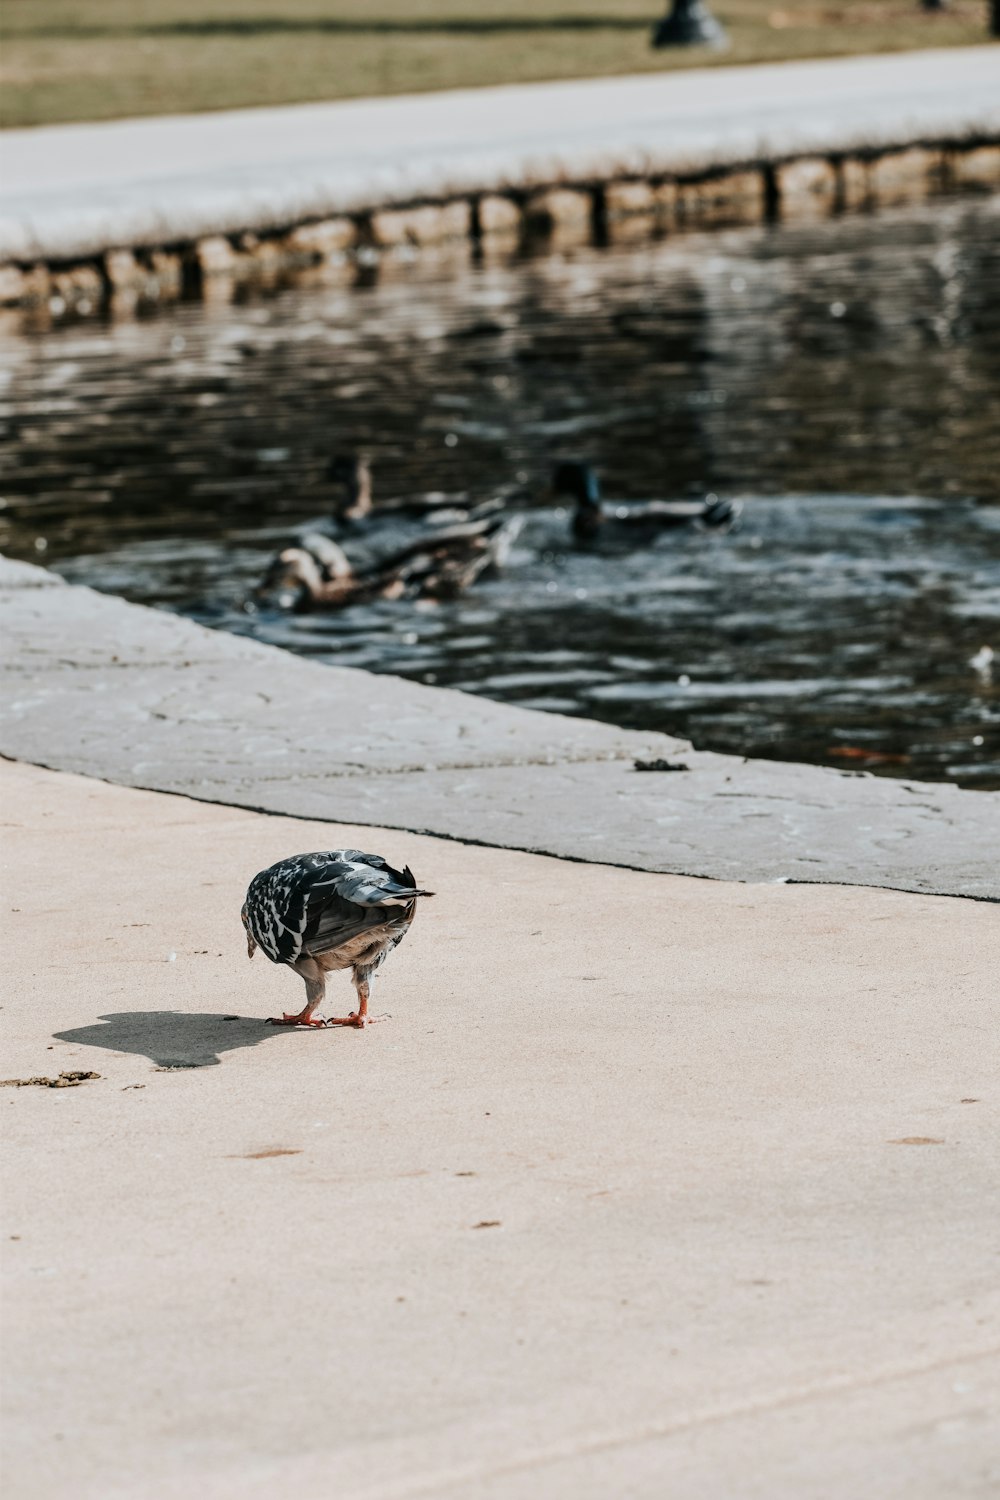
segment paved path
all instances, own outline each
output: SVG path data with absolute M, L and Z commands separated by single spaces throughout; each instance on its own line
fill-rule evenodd
M 4 1078 L 94 1069 L 103 1077 L 76 1089 L 0 1088 L 6 1146 L 4 1350 L 7 1500 L 416 1500 L 663 1500 L 945 1500 L 996 1495 L 998 1444 L 995 963 L 1000 914 L 993 906 L 869 890 L 755 887 L 614 870 L 370 829 L 292 822 L 10 765 L 0 767 L 4 819 Z M 238 911 L 248 876 L 291 850 L 346 845 L 380 848 L 438 890 L 381 976 L 378 1003 L 393 1019 L 365 1032 L 275 1032 L 261 1019 L 299 1000 L 298 979 L 245 953 Z
M 1000 129 L 1000 47 L 984 47 L 448 92 L 437 94 L 10 131 L 1 138 L 6 201 L 0 221 L 0 259 L 91 255 L 115 245 L 161 244 L 212 233 L 287 226 L 301 220 L 411 199 L 651 170 L 687 170 L 796 153 L 891 145 Z
M 46 766 L 218 802 L 300 816 L 425 831 L 469 841 L 643 869 L 751 881 L 837 882 L 1000 899 L 1000 795 L 819 768 L 695 752 L 678 740 L 497 704 L 478 697 L 322 664 L 67 584 L 42 569 L 1 561 L 0 566 L 0 753 Z M 638 773 L 632 766 L 637 757 L 684 764 L 684 772 Z

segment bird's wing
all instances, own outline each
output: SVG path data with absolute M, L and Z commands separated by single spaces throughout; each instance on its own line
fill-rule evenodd
M 605 516 L 640 529 L 644 528 L 653 529 L 687 526 L 704 515 L 704 507 L 701 502 L 655 500 L 637 501 L 606 502 Z
M 304 953 L 330 951 L 370 927 L 384 923 L 392 907 L 405 911 L 416 897 L 427 893 L 417 890 L 411 872 L 394 870 L 380 857 L 351 849 L 299 855 L 283 861 L 256 875 L 248 890 L 246 905 L 248 927 L 263 952 L 275 963 L 293 963 Z

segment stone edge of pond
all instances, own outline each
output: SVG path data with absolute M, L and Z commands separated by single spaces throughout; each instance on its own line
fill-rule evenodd
M 922 893 L 1000 901 L 1000 795 L 814 767 L 698 752 L 679 740 L 504 705 L 470 695 L 303 660 L 277 648 L 205 628 L 178 616 L 72 586 L 39 567 L 0 558 L 0 629 L 3 641 L 0 753 L 14 759 L 129 786 L 306 819 L 390 827 L 467 842 L 658 872 L 742 881 L 824 883 L 877 886 Z M 637 771 L 635 761 L 664 761 L 683 770 Z
M 362 285 L 407 273 L 415 260 L 444 275 L 468 264 L 610 244 L 639 244 L 681 232 L 780 222 L 807 223 L 954 194 L 987 194 L 1000 189 L 1000 69 L 987 47 L 876 58 L 822 60 L 715 70 L 715 85 L 746 93 L 745 119 L 732 120 L 733 106 L 705 114 L 704 98 L 686 96 L 691 79 L 672 74 L 669 102 L 655 77 L 589 80 L 241 112 L 207 118 L 204 159 L 190 160 L 192 118 L 128 121 L 12 133 L 33 136 L 38 184 L 14 194 L 0 226 L 0 305 L 38 325 L 68 317 L 128 316 L 182 297 L 226 303 L 245 289 Z M 66 185 L 67 169 L 46 140 L 71 142 L 71 131 L 103 150 L 116 141 L 127 166 L 84 194 Z M 185 163 L 164 185 L 141 169 L 161 139 Z M 315 140 L 349 138 L 368 129 L 376 139 L 370 149 L 317 157 Z M 261 142 L 261 160 L 231 162 L 236 128 Z M 792 88 L 791 106 L 777 110 L 764 85 L 775 76 Z M 286 142 L 286 161 L 264 150 L 268 118 Z M 606 111 L 606 132 L 592 139 L 584 107 Z M 928 67 L 936 57 L 955 75 L 929 85 Z M 509 124 L 517 100 L 532 114 L 530 125 Z M 212 131 L 224 131 L 215 149 L 227 161 L 212 174 Z M 549 101 L 556 125 L 537 119 L 537 101 Z M 469 139 L 446 141 L 443 124 L 456 139 L 470 110 Z M 814 79 L 816 97 L 798 95 Z

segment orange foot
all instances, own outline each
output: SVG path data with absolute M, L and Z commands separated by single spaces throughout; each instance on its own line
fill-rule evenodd
M 280 1026 L 298 1026 L 320 1028 L 324 1027 L 330 1023 L 318 1017 L 308 1015 L 304 1012 L 296 1014 L 285 1013 L 281 1018 L 268 1018 L 265 1024 Z

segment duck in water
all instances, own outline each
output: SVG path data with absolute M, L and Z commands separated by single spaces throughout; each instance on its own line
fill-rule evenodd
M 575 502 L 571 528 L 574 539 L 583 545 L 603 538 L 638 545 L 665 530 L 691 528 L 729 531 L 738 521 L 743 508 L 741 502 L 710 496 L 703 502 L 678 500 L 606 501 L 602 498 L 598 475 L 591 465 L 576 461 L 565 461 L 558 464 L 554 470 L 551 489 L 554 496 Z
M 452 526 L 473 520 L 502 505 L 501 499 L 470 503 L 464 495 L 452 495 L 436 492 L 381 501 L 376 508 L 373 496 L 373 480 L 370 460 L 364 454 L 340 454 L 331 459 L 327 471 L 327 479 L 336 486 L 339 492 L 333 508 L 332 519 L 337 535 L 407 533 L 407 540 L 413 540 L 411 523 Z
M 379 599 L 409 598 L 440 601 L 458 596 L 488 570 L 503 566 L 521 520 L 493 512 L 475 520 L 445 528 L 428 530 L 420 539 L 389 556 L 357 568 L 342 547 L 326 535 L 309 533 L 297 545 L 284 548 L 272 562 L 256 592 L 256 599 L 290 611 L 337 610 Z

